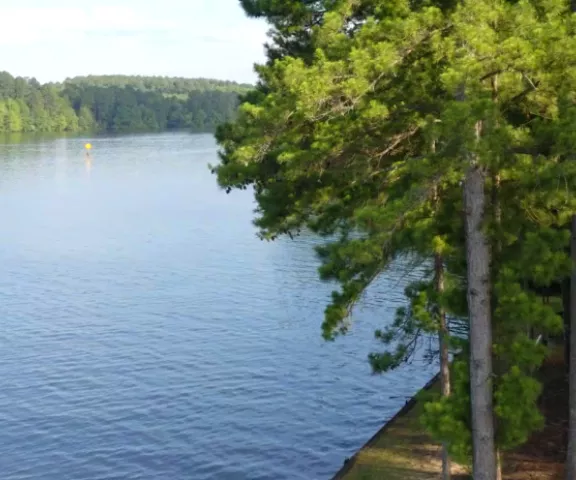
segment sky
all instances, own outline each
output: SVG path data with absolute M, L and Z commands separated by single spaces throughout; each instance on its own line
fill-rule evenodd
M 237 0 L 0 0 L 0 68 L 16 76 L 36 77 L 40 82 L 59 81 L 75 75 L 102 74 L 157 75 L 213 78 L 253 83 L 256 78 L 252 65 L 264 61 L 264 45 L 268 28 L 264 21 L 246 18 Z

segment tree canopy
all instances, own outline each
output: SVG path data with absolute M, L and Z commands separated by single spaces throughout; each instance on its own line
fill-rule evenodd
M 221 148 L 221 163 L 213 168 L 223 189 L 253 188 L 258 206 L 255 222 L 263 239 L 271 239 L 308 229 L 327 239 L 319 249 L 321 278 L 340 284 L 326 310 L 322 332 L 328 340 L 348 331 L 354 307 L 369 286 L 395 260 L 413 258 L 431 264 L 440 257 L 446 279 L 440 292 L 432 268 L 407 290 L 407 306 L 400 310 L 394 323 L 375 333 L 388 348 L 369 356 L 375 371 L 385 371 L 411 359 L 422 337 L 438 333 L 438 308 L 450 316 L 451 351 L 463 353 L 452 364 L 453 395 L 429 403 L 424 419 L 431 430 L 461 461 L 471 461 L 472 448 L 487 436 L 495 436 L 496 448 L 507 449 L 522 443 L 543 423 L 537 405 L 540 386 L 534 375 L 546 354 L 546 348 L 534 340 L 531 331 L 557 334 L 562 331 L 562 318 L 531 288 L 561 282 L 572 268 L 567 252 L 569 219 L 576 209 L 571 190 L 576 180 L 576 162 L 570 162 L 575 146 L 576 98 L 576 23 L 566 0 L 503 0 L 421 1 L 339 0 L 279 2 L 272 0 L 243 0 L 247 14 L 266 17 L 273 26 L 268 64 L 257 67 L 260 79 L 257 90 L 244 96 L 237 121 L 221 127 L 217 135 Z M 473 428 L 479 382 L 490 397 L 482 406 L 497 430 Z M 473 332 L 478 313 L 474 311 L 478 284 L 488 293 L 482 303 L 485 330 Z M 489 460 L 475 452 L 475 479 L 494 479 Z M 477 342 L 483 342 L 486 365 L 483 383 L 475 377 Z M 485 271 L 480 278 L 470 267 L 482 252 Z
M 187 79 L 164 77 L 93 76 L 70 79 L 61 84 L 41 84 L 33 78 L 14 77 L 6 72 L 0 72 L 0 133 L 23 132 L 69 132 L 93 130 L 115 132 L 176 129 L 212 130 L 219 124 L 234 118 L 241 93 L 248 91 L 249 87 L 232 82 L 203 79 Z
M 63 82 L 64 86 L 74 85 L 85 87 L 131 87 L 137 90 L 159 92 L 165 94 L 174 94 L 174 95 L 208 91 L 215 91 L 239 93 L 248 91 L 254 87 L 248 84 L 239 84 L 238 82 L 200 78 L 167 77 L 165 76 L 139 76 L 117 75 L 89 75 L 69 78 Z

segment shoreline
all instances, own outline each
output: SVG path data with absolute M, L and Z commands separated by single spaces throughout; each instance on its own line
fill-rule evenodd
M 416 394 L 406 401 L 405 405 L 382 426 L 364 445 L 360 447 L 352 457 L 346 459 L 343 466 L 338 470 L 331 480 L 350 480 L 357 477 L 354 476 L 354 470 L 361 470 L 363 466 L 362 456 L 372 456 L 369 452 L 376 450 L 378 445 L 390 430 L 397 426 L 402 421 L 414 411 L 415 407 L 420 406 L 418 397 L 422 392 L 429 391 L 439 385 L 440 372 L 438 373 L 423 386 Z
M 344 464 L 330 480 L 369 480 L 374 479 L 397 480 L 431 480 L 441 478 L 441 446 L 432 440 L 420 421 L 420 416 L 424 403 L 420 395 L 424 392 L 439 388 L 440 381 L 438 373 L 421 389 L 360 448 Z M 542 383 L 542 391 L 539 401 L 540 409 L 544 419 L 544 424 L 542 429 L 533 433 L 526 443 L 514 449 L 504 452 L 503 461 L 503 479 L 508 480 L 559 480 L 563 478 L 566 449 L 565 439 L 568 431 L 568 384 L 565 372 L 566 367 L 562 350 L 552 349 L 541 367 L 537 377 Z M 467 469 L 452 462 L 452 480 L 471 478 Z

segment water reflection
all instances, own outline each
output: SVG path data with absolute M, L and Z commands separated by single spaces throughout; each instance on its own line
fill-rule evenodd
M 0 317 L 2 321 L 0 359 L 0 438 L 3 478 L 169 478 L 175 480 L 223 478 L 252 479 L 307 480 L 327 478 L 403 404 L 403 400 L 428 380 L 431 370 L 410 367 L 383 377 L 372 377 L 365 357 L 374 347 L 373 330 L 387 323 L 402 294 L 397 278 L 382 276 L 368 293 L 351 335 L 332 344 L 322 341 L 320 325 L 332 285 L 319 283 L 312 236 L 269 243 L 257 240 L 252 222 L 254 203 L 248 191 L 223 195 L 205 165 L 217 162 L 214 140 L 208 135 L 168 134 L 87 138 L 35 139 L 16 135 L 0 147 Z M 88 140 L 94 145 L 94 158 L 87 163 L 83 147 Z

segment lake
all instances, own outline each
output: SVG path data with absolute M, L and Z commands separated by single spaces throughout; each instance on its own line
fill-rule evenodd
M 252 222 L 254 204 L 250 192 L 223 193 L 206 166 L 217 161 L 215 142 L 211 136 L 178 133 L 88 138 L 7 138 L 0 146 L 0 472 L 3 479 L 82 480 L 117 479 L 326 480 L 433 374 L 433 369 L 416 364 L 384 376 L 372 376 L 365 357 L 377 347 L 372 330 L 391 321 L 395 308 L 403 303 L 403 286 L 411 274 L 399 267 L 377 283 L 359 309 L 352 333 L 329 344 L 322 340 L 320 326 L 326 301 L 333 286 L 318 281 L 313 236 L 267 243 L 257 240 Z M 89 140 L 93 145 L 92 162 L 86 163 L 82 146 Z

